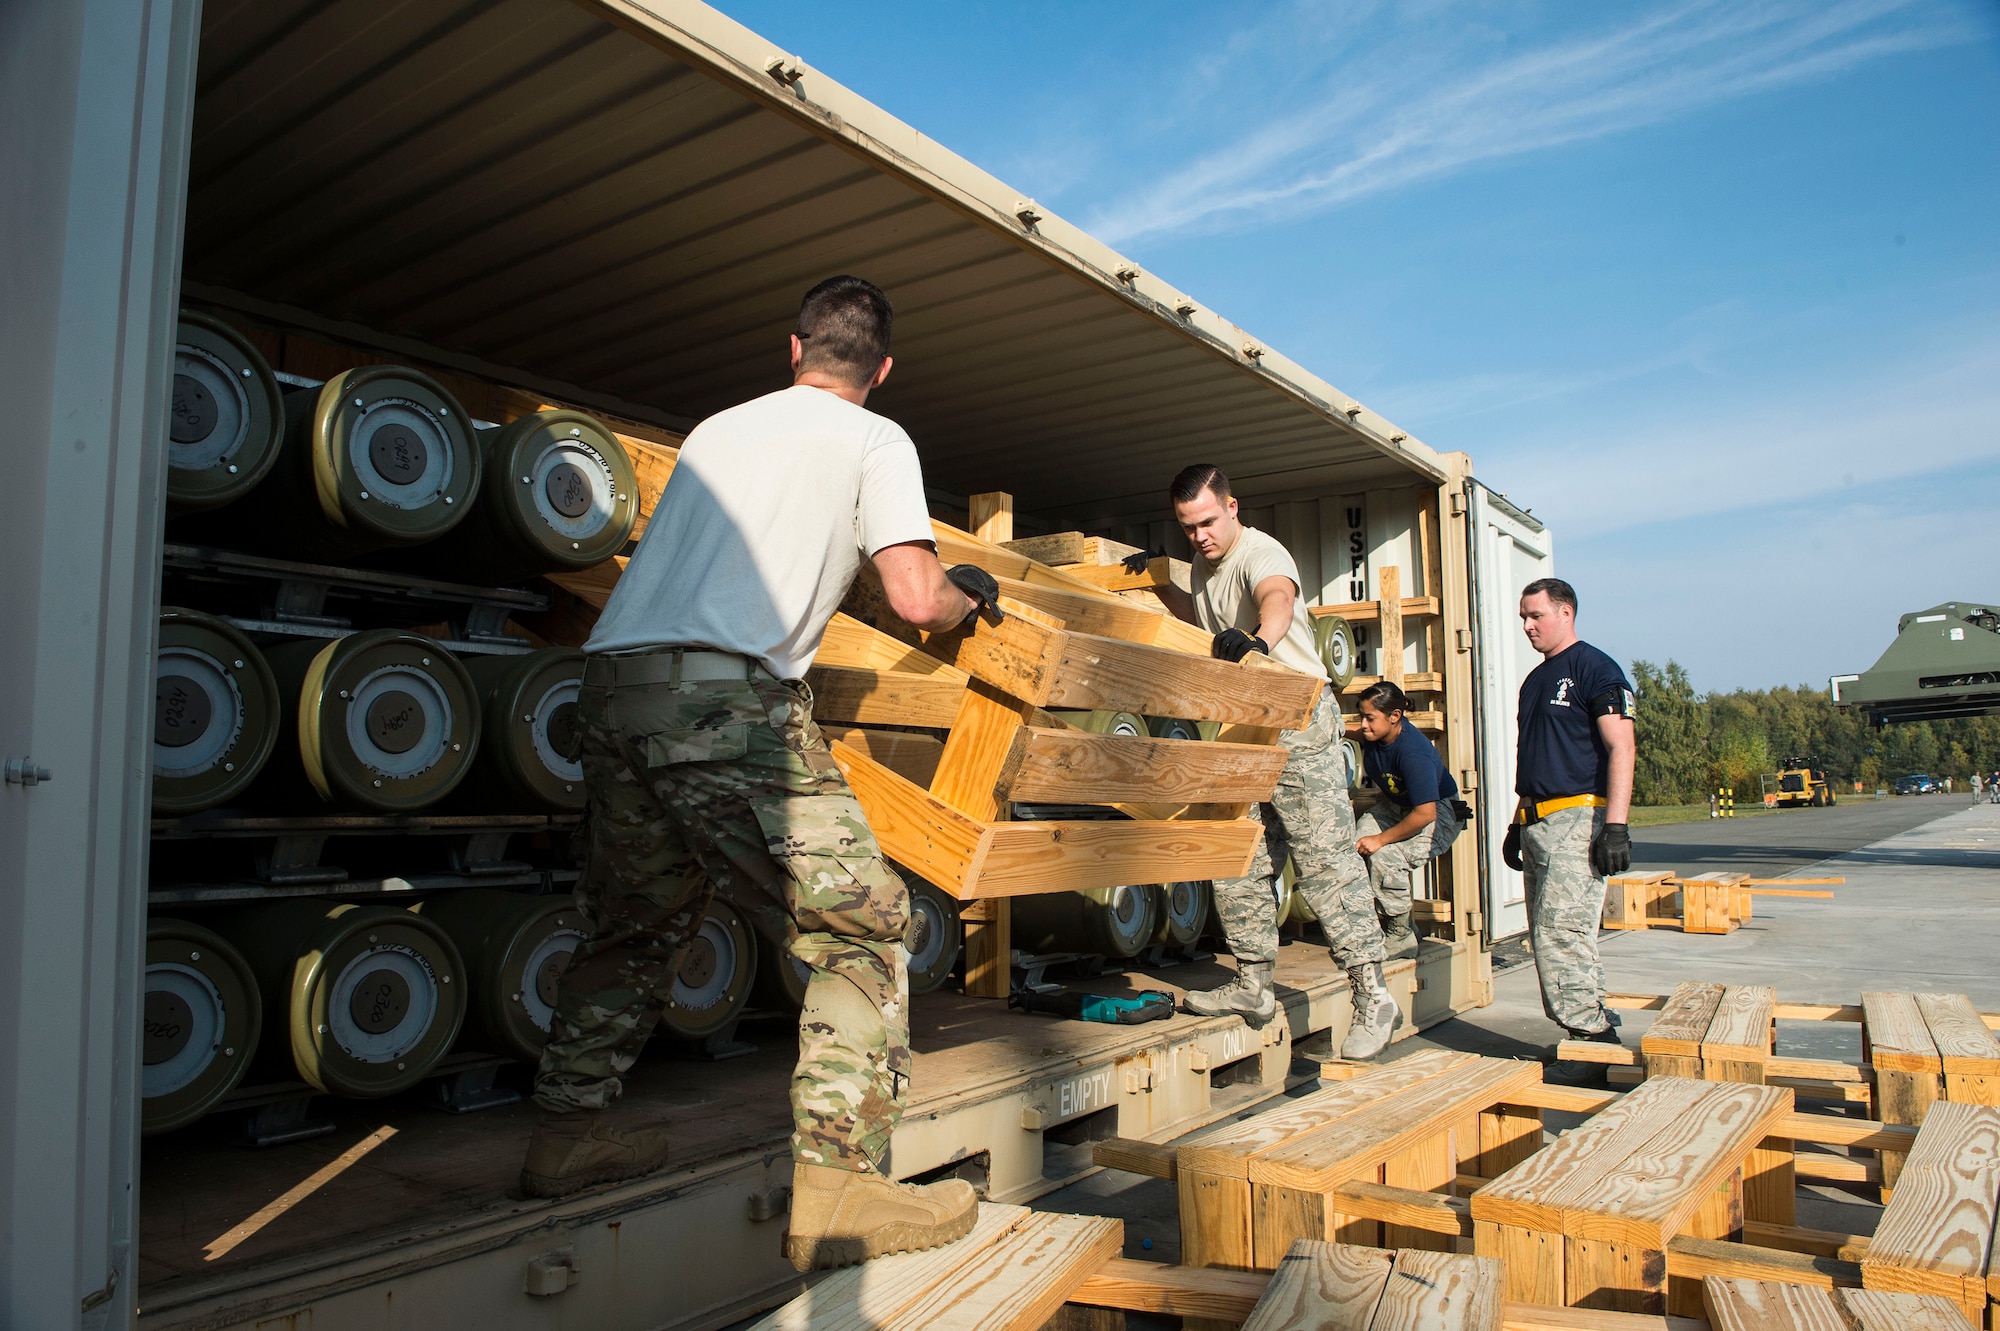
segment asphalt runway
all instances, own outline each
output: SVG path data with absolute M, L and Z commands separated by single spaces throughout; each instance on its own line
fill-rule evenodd
M 1789 809 L 1767 814 L 1631 829 L 1634 870 L 1741 870 L 1768 877 L 1792 872 L 1825 859 L 1856 850 L 1971 806 L 1969 794 L 1896 797 L 1851 797 L 1830 808 Z

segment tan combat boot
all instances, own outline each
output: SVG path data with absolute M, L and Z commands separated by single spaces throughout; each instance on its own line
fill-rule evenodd
M 668 1134 L 658 1129 L 619 1130 L 604 1125 L 602 1111 L 575 1111 L 564 1113 L 545 1112 L 535 1128 L 529 1144 L 520 1179 L 522 1191 L 530 1196 L 560 1197 L 593 1185 L 641 1177 L 662 1167 L 668 1159 Z
M 922 1186 L 899 1184 L 875 1175 L 798 1162 L 795 1166 L 786 1256 L 798 1271 L 842 1267 L 893 1253 L 929 1249 L 960 1239 L 972 1230 L 977 1216 L 977 1196 L 971 1184 L 956 1178 Z

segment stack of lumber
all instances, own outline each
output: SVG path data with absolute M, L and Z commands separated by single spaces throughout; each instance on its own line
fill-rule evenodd
M 1693 879 L 1669 871 L 1619 876 L 1610 879 L 1602 917 L 1603 928 L 1614 930 L 1678 928 L 1687 933 L 1728 934 L 1753 917 L 1755 895 L 1831 899 L 1835 894 L 1817 886 L 1845 884 L 1844 877 L 1812 878 L 1759 878 L 1746 873 L 1724 873 Z
M 949 524 L 933 523 L 941 561 L 979 565 L 998 579 L 1003 614 L 948 633 L 926 634 L 899 622 L 865 583 L 832 625 L 808 681 L 815 691 L 815 712 L 887 855 L 962 899 L 1242 875 L 1262 833 L 1244 813 L 1272 791 L 1286 759 L 1276 733 L 1308 723 L 1321 682 L 1255 656 L 1241 665 L 1211 658 L 1207 633 Z M 1086 733 L 1049 714 L 1052 709 L 1111 710 L 1223 724 L 1216 742 Z M 578 642 L 623 571 L 623 557 L 583 573 L 550 579 L 573 598 L 540 632 Z M 667 445 L 641 444 L 641 530 L 667 482 L 675 454 Z M 1011 803 L 1103 805 L 1124 818 L 1011 822 Z M 987 535 L 1009 536 L 1005 495 L 991 498 Z
M 1944 1102 L 1933 1106 L 1907 1159 L 1862 1263 L 1862 1284 L 1869 1289 L 1949 1298 L 1974 1325 L 1987 1325 L 1989 1304 L 2000 1304 L 2000 1268 L 1995 1261 L 1996 1211 L 2000 1211 L 2000 1108 Z

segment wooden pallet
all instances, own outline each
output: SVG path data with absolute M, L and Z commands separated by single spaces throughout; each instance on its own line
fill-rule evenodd
M 2000 1108 L 1941 1101 L 1933 1105 L 1901 1169 L 1900 1182 L 1890 1198 L 1861 1266 L 1863 1285 L 1866 1289 L 1941 1296 L 1951 1300 L 1974 1325 L 1988 1325 L 1989 1306 L 2000 1300 L 2000 1266 L 1995 1259 L 1996 1210 L 2000 1210 Z
M 1661 1011 L 1637 1051 L 1613 1045 L 1565 1040 L 1559 1047 L 1561 1057 L 1643 1069 L 1646 1076 L 1668 1075 L 1786 1085 L 1813 1098 L 1861 1101 L 1873 1117 L 1892 1124 L 1918 1126 L 1934 1101 L 2000 1105 L 2000 1014 L 1981 1014 L 1964 994 L 1866 992 L 1858 1005 L 1778 1002 L 1769 988 L 1685 982 L 1670 995 L 1614 994 L 1607 997 L 1608 1007 Z M 1848 1021 L 1862 1025 L 1863 1062 L 1782 1058 L 1775 1053 L 1775 1022 L 1779 1020 Z M 1894 1188 L 1903 1162 L 1900 1151 L 1883 1151 L 1878 1180 L 1886 1193 Z
M 1829 899 L 1835 894 L 1811 886 L 1844 884 L 1844 877 L 1801 879 L 1758 878 L 1746 873 L 1728 873 L 1702 878 L 1686 878 L 1670 871 L 1610 878 L 1601 923 L 1604 928 L 1614 930 L 1677 928 L 1690 933 L 1727 934 L 1754 916 L 1754 898 L 1758 895 Z

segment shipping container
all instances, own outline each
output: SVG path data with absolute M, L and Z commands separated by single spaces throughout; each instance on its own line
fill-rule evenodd
M 309 846 L 273 834 L 253 889 L 166 881 L 183 836 L 216 831 L 155 815 L 156 655 L 182 641 L 161 628 L 161 586 L 275 584 L 282 623 L 234 615 L 288 680 L 282 637 L 304 635 L 298 576 L 167 540 L 169 407 L 184 309 L 256 349 L 279 393 L 374 364 L 411 365 L 479 421 L 508 422 L 546 402 L 602 416 L 657 465 L 704 415 L 787 383 L 783 347 L 801 292 L 836 271 L 867 275 L 896 301 L 895 376 L 870 402 L 916 438 L 938 514 L 967 525 L 976 496 L 1010 493 L 1019 538 L 1073 531 L 1185 553 L 1166 511 L 1165 482 L 1187 461 L 1214 461 L 1233 476 L 1248 520 L 1287 543 L 1320 618 L 1349 624 L 1357 674 L 1404 679 L 1478 817 L 1424 886 L 1425 955 L 1391 977 L 1416 1029 L 1491 998 L 1491 939 L 1523 927 L 1519 878 L 1499 863 L 1497 826 L 1510 808 L 1514 692 L 1527 663 L 1512 612 L 1519 585 L 1553 566 L 1546 528 L 1475 481 L 1466 454 L 1440 453 L 1183 292 L 737 23 L 693 0 L 139 2 L 21 0 L 0 10 L 0 156 L 11 197 L 0 217 L 0 396 L 9 406 L 10 521 L 1 528 L 0 916 L 13 997 L 0 1028 L 0 1169 L 8 1205 L 0 1262 L 0 1322 L 19 1327 L 714 1327 L 787 1296 L 798 1283 L 779 1253 L 789 1169 L 784 1020 L 642 1064 L 627 1102 L 656 1106 L 676 1130 L 674 1163 L 661 1175 L 550 1204 L 508 1194 L 529 1118 L 488 1058 L 450 1063 L 418 1089 L 370 1100 L 250 1079 L 222 1115 L 142 1139 L 148 965 L 166 944 L 265 965 L 271 937 L 322 928 L 283 900 L 400 905 L 447 886 L 559 889 L 570 879 L 544 861 L 477 858 L 530 823 L 412 826 L 457 849 L 421 872 L 399 861 L 330 883 Z M 1295 1049 L 1344 1025 L 1345 981 L 1324 960 L 1292 972 L 1288 1019 L 1256 1032 L 1233 1020 L 1020 1037 L 1020 1021 L 992 1001 L 940 992 L 919 1000 L 917 1096 L 891 1151 L 899 1177 L 966 1171 L 1016 1201 L 1080 1175 L 1094 1136 L 1170 1137 L 1283 1089 Z M 440 610 L 435 637 L 469 654 L 513 649 L 496 624 L 544 605 L 528 592 Z M 333 595 L 414 586 L 399 572 L 348 571 Z M 414 956 L 452 926 L 403 915 Z M 756 949 L 741 927 L 718 930 L 715 955 Z M 542 810 L 531 835 L 559 834 L 575 815 Z

